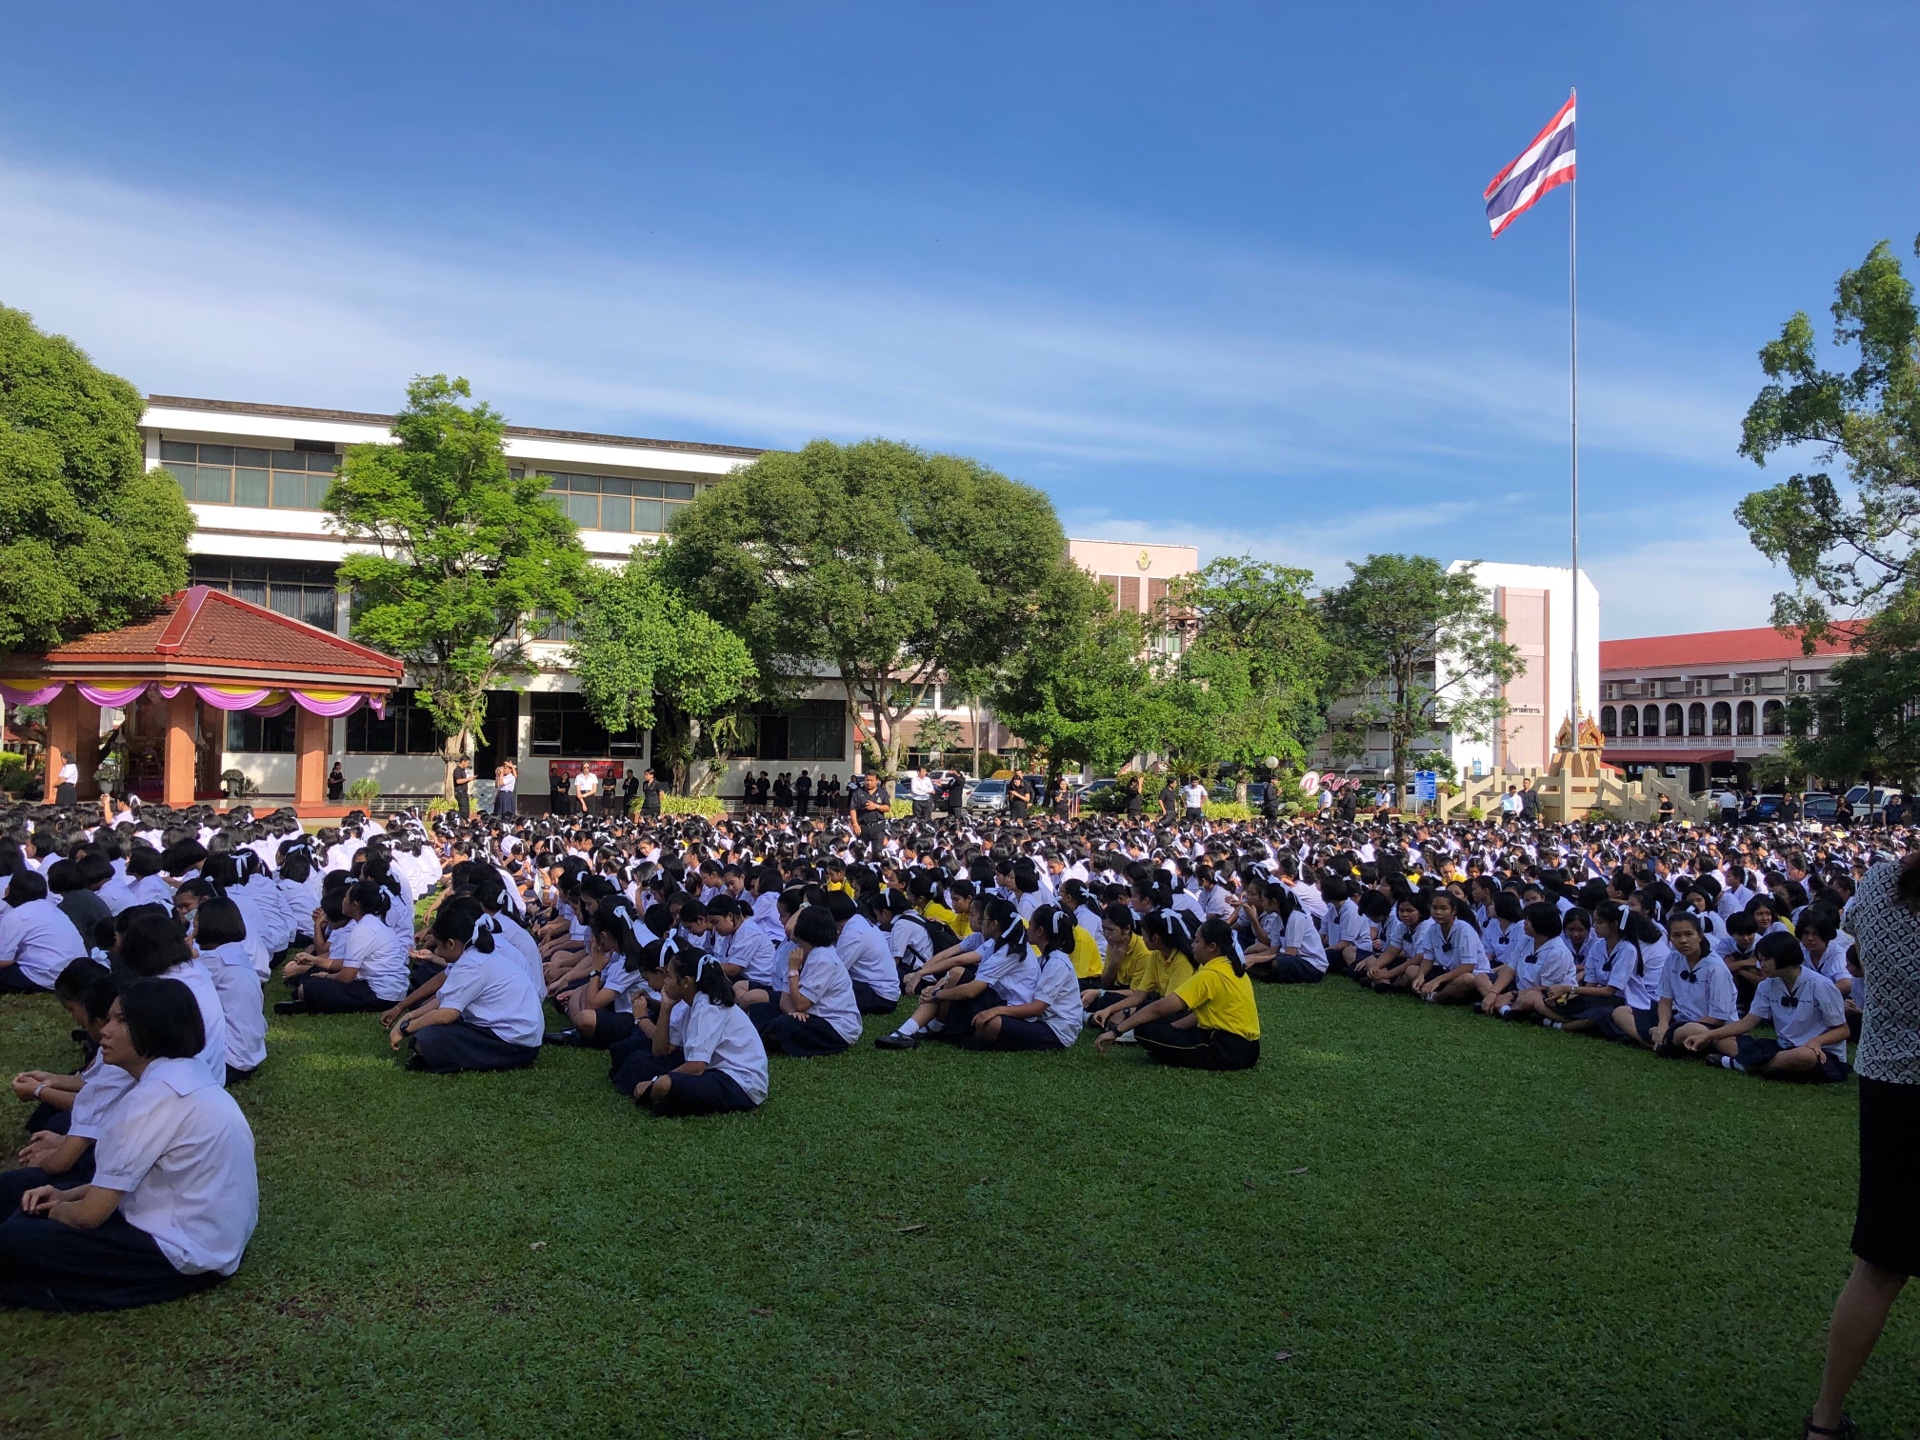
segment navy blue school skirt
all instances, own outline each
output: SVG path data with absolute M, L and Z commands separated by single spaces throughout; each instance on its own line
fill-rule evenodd
M 698 1074 L 673 1074 L 668 1094 L 653 1105 L 655 1115 L 665 1117 L 701 1115 L 753 1109 L 756 1104 L 738 1083 L 722 1071 L 711 1067 Z
M 976 1033 L 967 1041 L 971 1047 L 982 1050 L 1023 1051 L 1056 1050 L 1065 1048 L 1052 1029 L 1039 1019 L 1001 1017 L 998 1038 L 988 1042 Z

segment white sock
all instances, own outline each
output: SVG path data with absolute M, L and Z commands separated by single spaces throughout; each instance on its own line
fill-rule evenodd
M 945 1022 L 938 1019 L 933 1019 L 925 1024 L 924 1029 L 926 1033 L 941 1033 L 945 1028 Z
M 912 1036 L 920 1032 L 921 1026 L 911 1016 L 898 1027 L 895 1033 L 904 1036 Z
M 1497 1014 L 1503 1018 L 1510 1015 L 1513 1007 L 1510 1005 L 1504 1005 L 1498 1008 Z

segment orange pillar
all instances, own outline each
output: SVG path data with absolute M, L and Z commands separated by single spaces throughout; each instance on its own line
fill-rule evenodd
M 45 759 L 44 803 L 51 804 L 55 801 L 60 771 L 68 760 L 77 758 L 79 739 L 79 707 L 81 698 L 73 685 L 67 685 L 46 707 L 48 738 Z
M 79 695 L 77 687 L 72 691 L 77 701 L 77 739 L 74 754 L 78 770 L 77 799 L 84 801 L 99 798 L 100 791 L 94 775 L 100 762 L 99 750 L 101 707 Z
M 195 740 L 197 727 L 198 697 L 189 686 L 183 686 L 179 693 L 167 702 L 167 729 L 164 746 L 163 803 L 172 808 L 187 808 L 194 803 L 197 773 L 197 750 Z
M 297 808 L 320 806 L 324 803 L 331 727 L 331 719 L 311 712 L 296 704 L 296 764 L 294 803 Z

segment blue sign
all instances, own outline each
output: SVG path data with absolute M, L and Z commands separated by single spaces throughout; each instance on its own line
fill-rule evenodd
M 1437 799 L 1437 781 L 1436 772 L 1429 770 L 1415 771 L 1415 797 L 1418 802 L 1431 803 Z

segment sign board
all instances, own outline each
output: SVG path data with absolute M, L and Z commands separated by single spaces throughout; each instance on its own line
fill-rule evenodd
M 1415 772 L 1414 778 L 1415 798 L 1420 803 L 1433 803 L 1437 798 L 1437 785 L 1436 772 L 1428 769 Z

